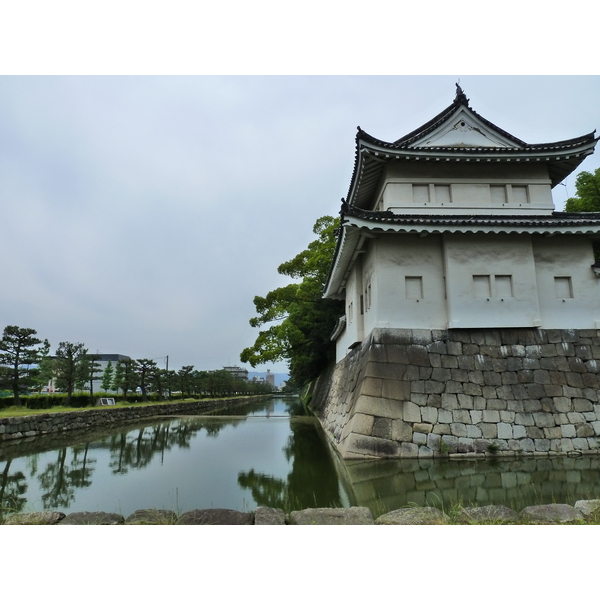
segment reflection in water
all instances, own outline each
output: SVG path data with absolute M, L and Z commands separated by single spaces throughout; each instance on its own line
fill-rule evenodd
M 216 507 L 250 510 L 259 504 L 284 507 L 289 510 L 310 506 L 341 506 L 343 502 L 334 463 L 317 421 L 305 414 L 301 403 L 275 398 L 233 410 L 216 411 L 210 415 L 170 418 L 88 435 L 88 439 L 69 445 L 66 439 L 61 442 L 42 439 L 0 449 L 0 459 L 7 458 L 0 482 L 0 510 L 11 511 L 50 509 L 74 511 L 83 510 L 114 510 L 128 514 L 139 508 L 152 507 L 182 510 Z M 36 441 L 48 450 L 36 451 Z
M 312 507 L 339 507 L 344 505 L 339 489 L 338 478 L 332 456 L 313 422 L 308 423 L 293 419 L 290 423 L 292 432 L 283 450 L 285 456 L 292 467 L 285 480 L 276 478 L 251 469 L 238 475 L 239 486 L 251 491 L 252 497 L 257 506 L 266 506 L 283 509 L 287 512 Z
M 556 502 L 573 504 L 576 500 L 600 497 L 600 457 L 594 456 L 463 461 L 411 459 L 355 463 L 348 466 L 347 472 L 359 505 L 369 507 L 376 516 L 407 505 L 432 506 L 448 510 L 458 504 L 465 506 L 480 506 L 492 504 L 500 504 L 518 510 L 530 505 Z
M 343 463 L 330 449 L 316 419 L 306 415 L 300 401 L 273 397 L 248 405 L 204 415 L 154 419 L 135 426 L 122 425 L 108 430 L 28 439 L 20 444 L 0 444 L 0 512 L 53 509 L 68 512 L 84 510 L 112 511 L 127 515 L 141 508 L 164 508 L 183 512 L 196 508 L 229 508 L 248 511 L 261 504 L 289 511 L 309 507 L 368 506 L 375 516 L 406 505 L 430 505 L 448 509 L 455 504 L 469 505 L 502 504 L 518 509 L 527 505 L 551 502 L 568 502 L 600 496 L 600 457 L 505 460 L 496 461 L 394 460 Z
M 75 489 L 91 486 L 92 482 L 90 478 L 93 472 L 91 465 L 97 461 L 88 457 L 89 443 L 83 448 L 71 448 L 71 461 L 67 464 L 67 456 L 69 448 L 63 448 L 59 450 L 55 461 L 49 462 L 43 472 L 39 474 L 38 479 L 40 487 L 43 492 L 41 498 L 44 509 L 51 509 L 57 506 L 68 508 L 75 497 Z
M 0 517 L 4 507 L 16 512 L 22 511 L 26 503 L 26 499 L 24 495 L 28 487 L 26 481 L 26 477 L 22 471 L 16 471 L 10 474 L 12 460 L 7 460 L 0 478 Z

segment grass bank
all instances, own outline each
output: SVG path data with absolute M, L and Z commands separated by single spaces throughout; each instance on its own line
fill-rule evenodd
M 0 410 L 0 418 L 17 417 L 46 414 L 72 412 L 77 412 L 95 410 L 112 410 L 117 408 L 130 407 L 136 407 L 193 403 L 224 400 L 241 399 L 253 397 L 257 398 L 264 398 L 269 396 L 264 394 L 255 396 L 232 396 L 215 398 L 207 397 L 199 399 L 195 398 L 191 398 L 172 400 L 137 402 L 131 402 L 120 400 L 116 400 L 116 404 L 112 406 L 94 406 L 74 407 L 56 406 L 51 408 L 33 409 L 16 406 L 10 406 Z

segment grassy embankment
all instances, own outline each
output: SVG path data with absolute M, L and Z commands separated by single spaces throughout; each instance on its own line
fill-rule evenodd
M 207 397 L 199 399 L 189 398 L 184 399 L 138 402 L 133 402 L 117 400 L 115 405 L 111 406 L 93 406 L 75 407 L 57 406 L 50 408 L 36 409 L 32 409 L 24 407 L 10 406 L 0 410 L 0 418 L 26 416 L 55 413 L 96 410 L 112 410 L 116 408 L 131 407 L 150 406 L 166 404 L 170 404 L 193 403 L 205 401 L 236 399 L 241 400 L 250 396 L 233 396 L 231 397 L 221 397 L 217 398 Z M 265 397 L 263 394 L 255 398 Z

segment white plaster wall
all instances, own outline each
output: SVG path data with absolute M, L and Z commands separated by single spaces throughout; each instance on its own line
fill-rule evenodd
M 350 346 L 355 343 L 363 340 L 364 336 L 363 315 L 361 315 L 360 299 L 362 282 L 362 260 L 359 258 L 355 263 L 346 285 L 345 300 L 346 322 L 346 327 L 344 331 L 336 341 L 336 362 L 342 360 L 346 355 Z
M 501 167 L 485 163 L 442 165 L 436 164 L 434 173 L 426 164 L 413 163 L 399 166 L 391 165 L 387 170 L 387 179 L 378 192 L 375 208 L 379 210 L 389 210 L 400 213 L 457 212 L 461 214 L 509 211 L 514 214 L 546 214 L 554 209 L 550 182 L 547 171 L 542 165 L 511 165 L 503 162 Z M 492 192 L 490 186 L 505 187 L 505 200 L 500 203 Z M 526 188 L 526 198 L 522 198 L 512 187 Z M 427 198 L 423 198 L 423 186 L 428 186 Z M 441 185 L 448 189 L 450 194 L 443 190 L 438 194 Z M 422 186 L 418 190 L 415 186 Z
M 357 260 L 346 285 L 346 329 L 336 342 L 336 360 L 343 360 L 352 344 L 360 342 L 376 328 L 422 329 L 532 327 L 551 329 L 585 329 L 600 328 L 600 279 L 595 276 L 591 268 L 594 258 L 591 240 L 581 236 L 558 235 L 549 237 L 520 234 L 449 234 L 420 237 L 416 235 L 382 234 L 369 242 Z M 489 295 L 482 298 L 475 288 L 474 277 L 489 277 Z M 557 294 L 557 278 L 568 278 L 573 297 Z M 407 287 L 407 277 L 420 282 L 420 293 L 414 294 Z M 506 278 L 500 286 L 500 278 L 510 277 L 510 292 L 506 294 Z M 370 284 L 370 300 L 364 294 Z
M 403 181 L 407 183 L 414 181 L 428 180 L 432 182 L 451 179 L 462 181 L 472 179 L 482 181 L 496 181 L 506 183 L 510 183 L 518 181 L 530 181 L 534 183 L 549 182 L 548 169 L 543 163 L 508 162 L 494 162 L 483 159 L 482 161 L 456 162 L 452 160 L 446 161 L 397 161 L 389 163 L 384 176 L 387 181 Z
M 351 333 L 346 328 L 343 333 L 337 338 L 336 343 L 336 363 L 340 362 L 346 356 L 348 347 L 350 344 L 349 340 Z
M 541 325 L 533 252 L 530 236 L 502 234 L 444 234 L 444 241 L 448 302 L 448 328 L 515 327 L 535 327 Z M 476 297 L 474 276 L 481 277 L 490 276 L 490 293 L 488 297 Z M 511 276 L 512 295 L 499 293 L 500 285 L 496 285 L 497 277 Z
M 591 266 L 594 261 L 592 241 L 581 236 L 556 236 L 547 238 L 536 235 L 533 241 L 533 249 L 536 267 L 536 278 L 539 296 L 541 319 L 544 328 L 596 328 L 600 326 L 600 280 L 594 275 Z M 557 297 L 555 277 L 571 277 L 573 298 Z
M 417 235 L 401 236 L 390 234 L 370 241 L 366 251 L 357 262 L 348 280 L 346 288 L 346 315 L 349 322 L 348 306 L 350 301 L 354 303 L 353 318 L 336 342 L 336 361 L 342 360 L 346 355 L 351 344 L 369 335 L 374 328 L 445 329 L 448 321 L 445 296 L 442 239 L 438 234 L 421 238 Z M 406 277 L 421 278 L 422 298 L 407 298 Z M 370 307 L 365 296 L 365 289 L 370 285 L 371 298 Z M 360 299 L 363 295 L 364 315 L 360 316 Z
M 377 257 L 378 255 L 379 240 L 369 240 L 365 247 L 366 251 L 362 258 L 362 292 L 364 300 L 364 331 L 365 337 L 371 332 L 376 325 L 378 317 L 378 310 L 379 296 L 377 288 L 377 284 L 379 273 Z
M 396 236 L 392 235 L 381 235 L 374 244 L 376 251 L 373 256 L 373 264 L 376 274 L 372 278 L 373 300 L 368 320 L 365 324 L 365 335 L 375 327 L 427 329 L 445 329 L 447 322 L 441 236 L 433 235 L 421 238 L 417 235 Z M 407 298 L 406 277 L 421 278 L 422 290 L 422 298 Z

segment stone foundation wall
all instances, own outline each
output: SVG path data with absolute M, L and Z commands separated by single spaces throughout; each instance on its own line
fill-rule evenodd
M 493 330 L 418 330 L 376 329 L 361 345 L 353 350 L 318 382 L 310 404 L 343 458 L 414 457 L 485 454 L 548 455 L 574 453 L 600 453 L 600 338 L 598 330 L 497 329 Z
M 164 404 L 138 407 L 134 406 L 118 408 L 88 410 L 59 413 L 47 413 L 29 416 L 0 418 L 0 442 L 6 440 L 19 440 L 44 434 L 50 434 L 96 427 L 103 427 L 110 426 L 120 423 L 145 419 L 163 415 L 192 414 L 202 414 L 220 408 L 256 400 L 256 398 L 243 397 L 243 398 L 209 400 L 194 402 L 175 402 Z

